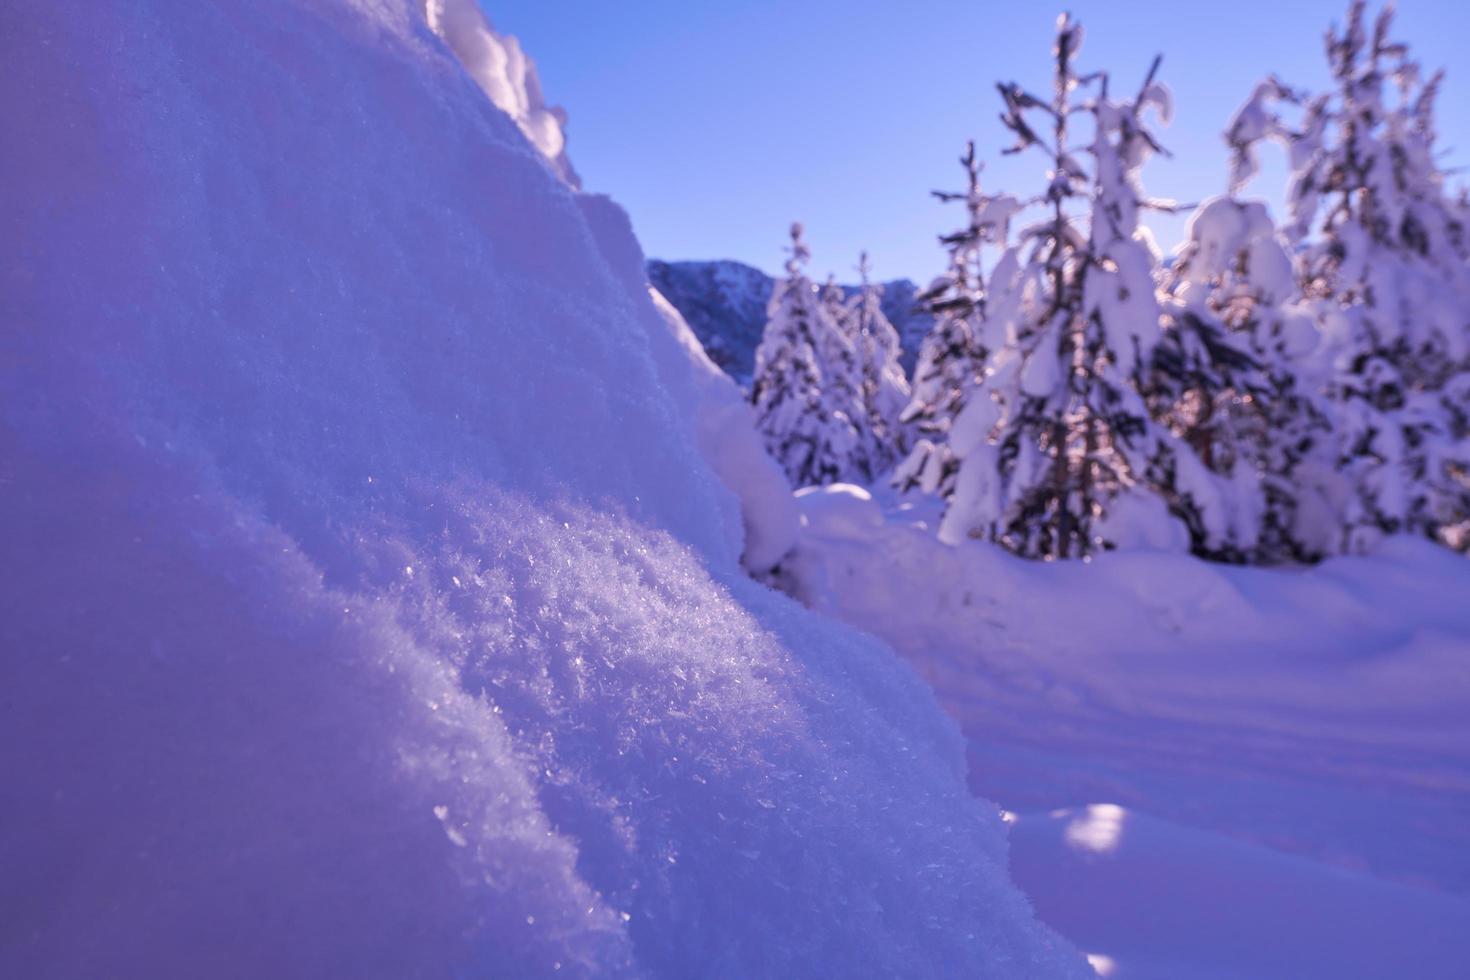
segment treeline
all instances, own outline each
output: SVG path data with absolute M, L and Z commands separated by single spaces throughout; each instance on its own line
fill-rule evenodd
M 1050 93 L 999 84 L 1003 123 L 1015 139 L 1005 153 L 1028 154 L 1038 163 L 1037 184 L 1027 196 L 985 191 L 973 145 L 964 154 L 965 189 L 936 195 L 965 209 L 963 226 L 941 237 L 949 266 L 920 298 L 936 319 L 909 385 L 896 365 L 897 339 L 868 285 L 852 303 L 806 279 L 799 225 L 758 355 L 752 395 L 766 443 L 796 485 L 889 479 L 900 489 L 944 498 L 941 537 L 987 539 L 1029 558 L 1074 558 L 1125 545 L 1177 548 L 1222 561 L 1270 563 L 1365 551 L 1386 534 L 1409 533 L 1470 549 L 1470 202 L 1451 193 L 1436 157 L 1434 115 L 1440 75 L 1425 76 L 1391 32 L 1391 9 L 1369 22 L 1363 2 L 1352 3 L 1345 25 L 1326 35 L 1334 88 L 1314 96 L 1271 78 L 1257 86 L 1225 131 L 1233 173 L 1229 190 L 1194 210 L 1184 244 L 1166 260 L 1139 221 L 1145 211 L 1178 209 L 1144 193 L 1140 169 L 1161 147 L 1151 127 L 1173 111 L 1156 59 L 1139 86 L 1121 91 L 1106 72 L 1079 69 L 1082 27 L 1065 15 L 1059 20 Z M 1285 145 L 1291 172 L 1286 221 L 1277 225 L 1263 203 L 1238 197 L 1266 140 Z

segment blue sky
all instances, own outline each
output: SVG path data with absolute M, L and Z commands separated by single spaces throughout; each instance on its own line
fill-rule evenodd
M 1057 5 L 986 0 L 804 0 L 572 2 L 561 0 L 482 0 L 497 29 L 517 35 L 538 64 L 547 98 L 570 112 L 570 153 L 589 190 L 608 193 L 626 207 L 649 256 L 671 259 L 734 258 L 774 271 L 792 218 L 806 222 L 815 272 L 848 276 L 861 248 L 870 250 L 878 276 L 926 280 L 944 267 L 935 236 L 958 220 L 954 211 L 929 199 L 930 188 L 957 186 L 961 173 L 955 159 L 970 137 L 987 163 L 986 187 L 1030 195 L 1040 186 L 1041 166 L 1036 159 L 999 157 L 1006 140 L 998 121 L 997 79 L 1044 87 Z M 1273 71 L 1291 84 L 1316 88 L 1326 85 L 1321 34 L 1346 11 L 1346 0 L 1236 0 L 1198 4 L 1136 0 L 1075 0 L 1069 7 L 1087 30 L 1080 66 L 1109 69 L 1120 84 L 1135 85 L 1156 52 L 1165 55 L 1160 77 L 1174 90 L 1177 118 L 1160 135 L 1175 157 L 1153 161 L 1144 173 L 1150 194 L 1193 202 L 1224 187 L 1227 163 L 1219 132 L 1258 79 Z M 1452 165 L 1470 162 L 1470 60 L 1463 52 L 1470 29 L 1470 5 L 1460 0 L 1402 0 L 1397 31 L 1428 68 L 1445 67 L 1449 73 L 1440 105 L 1440 145 Z M 1274 151 L 1251 193 L 1279 202 L 1285 173 Z M 1162 245 L 1177 242 L 1183 219 L 1155 223 Z

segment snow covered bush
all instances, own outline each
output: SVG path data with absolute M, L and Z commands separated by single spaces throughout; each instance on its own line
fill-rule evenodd
M 894 476 L 897 487 L 935 493 L 947 502 L 940 537 L 990 539 L 1031 558 L 1082 556 L 1129 541 L 1174 541 L 1177 535 L 1142 523 L 1182 523 L 1194 554 L 1232 562 L 1310 561 L 1338 551 L 1364 550 L 1384 534 L 1406 531 L 1470 547 L 1470 245 L 1465 194 L 1451 196 L 1435 160 L 1433 110 L 1439 77 L 1424 80 L 1404 46 L 1389 39 L 1390 11 L 1367 27 L 1364 3 L 1352 4 L 1346 28 L 1327 37 L 1337 91 L 1311 99 L 1272 77 L 1259 85 L 1230 123 L 1232 194 L 1203 202 L 1173 263 L 1163 266 L 1138 214 L 1173 207 L 1143 194 L 1140 169 L 1159 148 L 1143 117 L 1152 109 L 1167 121 L 1171 100 L 1152 70 L 1134 97 L 1118 98 L 1105 72 L 1080 73 L 1073 67 L 1082 29 L 1065 15 L 1059 23 L 1054 93 L 1047 99 L 1010 84 L 1000 86 L 1015 152 L 1040 150 L 1049 161 L 1047 188 L 1029 201 L 981 193 L 973 147 L 965 158 L 968 191 L 940 198 L 966 202 L 968 226 L 941 239 L 950 250 L 950 269 L 926 294 L 937 321 L 922 350 L 906 415 L 921 438 Z M 1234 196 L 1256 169 L 1257 144 L 1270 138 L 1287 144 L 1293 171 L 1290 224 L 1279 232 L 1263 205 Z M 1011 216 L 1034 206 L 1049 212 L 1007 240 Z M 992 244 L 1000 253 L 987 266 L 981 251 Z M 1081 141 L 1072 139 L 1076 124 L 1091 125 Z
M 766 451 L 760 434 L 756 431 L 751 407 L 737 384 L 710 359 L 682 315 L 655 288 L 648 288 L 655 307 L 678 343 L 676 350 L 668 352 L 670 364 L 661 374 L 672 379 L 667 385 L 677 394 L 679 374 L 686 374 L 693 383 L 686 402 L 688 415 L 693 417 L 699 449 L 721 480 L 739 499 L 741 531 L 741 562 L 748 572 L 758 575 L 771 571 L 794 546 L 797 527 L 796 509 L 786 477 Z

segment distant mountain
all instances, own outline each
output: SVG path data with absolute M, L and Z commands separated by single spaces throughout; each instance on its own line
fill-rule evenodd
M 748 385 L 753 372 L 754 354 L 764 328 L 766 307 L 776 280 L 758 269 L 732 260 L 666 262 L 654 259 L 647 262 L 649 280 L 685 318 L 714 362 L 743 385 Z M 916 284 L 906 278 L 885 283 L 882 308 L 900 334 L 903 350 L 901 362 L 906 372 L 912 372 L 919 345 L 932 323 L 932 316 L 915 309 Z M 849 295 L 857 291 L 857 286 L 843 285 Z

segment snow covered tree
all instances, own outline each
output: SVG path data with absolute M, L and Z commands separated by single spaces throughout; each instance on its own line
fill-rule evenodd
M 848 415 L 858 433 L 858 440 L 843 466 L 843 481 L 871 483 L 894 465 L 897 435 L 892 424 L 903 404 L 907 383 L 897 363 L 898 335 L 876 304 L 881 300 L 881 289 L 871 298 L 866 280 L 861 290 L 850 297 L 831 274 L 821 292 L 822 307 L 838 329 L 817 351 L 823 379 L 824 399 Z M 885 392 L 878 382 L 893 384 L 895 377 L 883 373 L 888 364 L 890 342 L 892 367 L 903 393 Z M 880 411 L 879 396 L 887 400 Z M 891 406 L 896 397 L 900 401 L 897 407 Z
M 767 323 L 756 356 L 751 398 L 766 446 L 796 488 L 855 479 L 871 480 L 861 453 L 868 436 L 861 387 L 862 369 L 859 354 L 829 306 L 803 271 L 810 257 L 800 223 L 793 223 L 785 279 L 778 283 L 769 303 Z
M 991 273 L 980 319 L 981 343 L 994 347 L 982 385 L 974 386 L 951 430 L 950 450 L 962 461 L 940 532 L 944 538 L 988 537 L 1027 557 L 1079 558 L 1118 543 L 1167 539 L 1176 534 L 1177 523 L 1167 514 L 1173 488 L 1151 486 L 1149 481 L 1168 445 L 1152 422 L 1137 385 L 1159 336 L 1161 315 L 1154 282 L 1157 259 L 1138 227 L 1139 211 L 1154 204 L 1143 197 L 1137 177 L 1142 164 L 1160 148 L 1143 124 L 1143 112 L 1152 107 L 1169 114 L 1168 92 L 1154 80 L 1157 60 L 1134 98 L 1114 101 L 1106 74 L 1078 75 L 1073 64 L 1083 36 L 1080 26 L 1064 14 L 1058 24 L 1053 95 L 1044 100 L 1011 83 L 998 86 L 1006 109 L 1001 118 L 1017 139 L 1010 153 L 1039 149 L 1049 160 L 1049 186 L 1035 202 L 1046 210 L 1046 217 L 1021 232 L 1019 244 L 1006 250 Z M 1082 166 L 1070 137 L 1072 120 L 1080 115 L 1092 117 L 1092 174 Z
M 1166 303 L 1160 341 L 1153 351 L 1143 390 L 1152 417 L 1175 438 L 1150 462 L 1149 479 L 1158 486 L 1173 488 L 1172 511 L 1186 523 L 1192 552 L 1214 560 L 1242 562 L 1256 558 L 1260 548 L 1265 507 L 1257 441 L 1263 438 L 1262 411 L 1271 393 L 1258 364 L 1219 320 L 1187 307 Z
M 901 343 L 898 332 L 882 310 L 883 286 L 872 281 L 868 255 L 865 251 L 860 254 L 858 268 L 860 283 L 858 291 L 848 303 L 847 323 L 860 356 L 862 367 L 862 396 L 867 415 L 869 443 L 865 453 L 870 469 L 875 477 L 890 470 L 907 452 L 907 427 L 899 420 L 910 399 L 909 383 L 899 362 Z
M 1234 150 L 1237 186 L 1254 173 L 1256 144 L 1268 138 L 1287 145 L 1292 172 L 1288 233 L 1298 246 L 1302 290 L 1315 304 L 1338 443 L 1338 465 L 1353 487 L 1343 507 L 1340 548 L 1362 551 L 1385 533 L 1407 531 L 1459 542 L 1470 519 L 1470 458 L 1463 396 L 1470 382 L 1470 274 L 1464 209 L 1445 191 L 1443 174 L 1435 163 L 1433 111 L 1440 75 L 1425 80 L 1403 44 L 1390 39 L 1391 9 L 1384 9 L 1369 28 L 1363 1 L 1352 2 L 1344 29 L 1328 31 L 1326 48 L 1336 89 L 1309 99 L 1273 79 L 1259 86 L 1234 120 L 1228 137 Z M 1298 106 L 1298 122 L 1291 126 L 1278 110 Z
M 935 323 L 921 345 L 911 387 L 911 398 L 900 417 L 900 423 L 915 430 L 918 437 L 911 452 L 895 472 L 894 485 L 904 490 L 916 488 L 947 498 L 952 494 L 958 463 L 948 443 L 948 435 L 972 382 L 982 375 L 989 351 L 978 341 L 975 322 L 984 297 L 980 250 L 987 244 L 1003 244 L 1008 234 L 1010 218 L 1020 204 L 1007 195 L 984 195 L 978 179 L 983 165 L 978 163 L 972 141 L 959 161 L 968 175 L 964 192 L 933 191 L 933 196 L 944 202 L 963 202 L 966 208 L 966 226 L 939 238 L 949 255 L 948 269 L 916 298 Z
M 837 283 L 835 274 L 829 273 L 828 278 L 821 288 L 820 297 L 824 309 L 834 322 L 843 328 L 843 334 L 850 333 L 846 321 L 848 311 L 847 294 L 841 285 Z
M 1311 383 L 1307 360 L 1317 347 L 1317 332 L 1309 311 L 1302 307 L 1291 260 L 1263 203 L 1224 196 L 1205 201 L 1191 217 L 1185 240 L 1167 274 L 1166 330 L 1154 356 L 1155 370 L 1148 396 L 1154 416 L 1190 445 L 1201 465 L 1224 480 L 1230 493 L 1205 515 L 1208 521 L 1192 528 L 1195 551 L 1211 557 L 1253 561 L 1310 560 L 1320 556 L 1331 540 L 1330 500 L 1333 485 L 1330 424 Z

